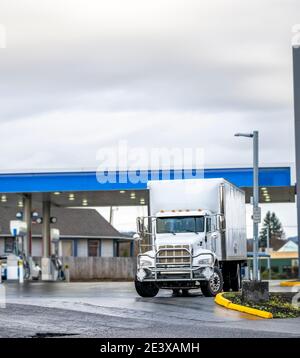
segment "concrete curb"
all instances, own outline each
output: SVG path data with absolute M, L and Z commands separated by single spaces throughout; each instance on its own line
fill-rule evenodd
M 215 303 L 216 303 L 228 309 L 235 310 L 241 312 L 246 313 L 267 319 L 271 319 L 273 318 L 273 314 L 269 312 L 256 309 L 232 303 L 231 301 L 223 297 L 223 293 L 218 293 L 215 299 Z
M 298 286 L 300 285 L 300 281 L 282 281 L 281 283 L 280 281 L 280 286 L 283 287 L 291 287 Z

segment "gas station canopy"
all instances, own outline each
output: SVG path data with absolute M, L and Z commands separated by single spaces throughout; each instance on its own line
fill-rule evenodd
M 52 205 L 73 207 L 84 206 L 117 206 L 148 205 L 148 199 L 147 180 L 176 179 L 183 176 L 183 170 L 174 170 L 168 171 L 158 170 L 152 171 L 110 172 L 102 173 L 102 179 L 107 177 L 107 181 L 98 182 L 96 171 L 72 171 L 50 172 L 6 173 L 0 173 L 0 205 L 21 207 L 23 194 L 32 194 L 32 202 L 39 202 L 50 200 Z M 295 187 L 291 185 L 290 167 L 265 168 L 259 169 L 260 202 L 295 202 Z M 199 174 L 196 170 L 184 171 L 184 179 L 199 178 L 224 178 L 245 190 L 247 203 L 252 195 L 252 183 L 253 177 L 252 168 L 223 168 L 221 169 L 206 169 Z

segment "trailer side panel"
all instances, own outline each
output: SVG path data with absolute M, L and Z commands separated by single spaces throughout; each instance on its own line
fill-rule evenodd
M 225 241 L 226 247 L 226 261 L 239 260 L 247 260 L 247 250 L 246 227 L 246 216 L 245 197 L 245 193 L 241 190 L 235 186 L 225 181 L 223 185 L 224 185 L 224 212 L 226 219 L 226 237 Z

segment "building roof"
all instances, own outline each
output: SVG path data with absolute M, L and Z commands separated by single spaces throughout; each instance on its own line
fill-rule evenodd
M 287 242 L 287 240 L 281 239 L 275 238 L 277 237 L 272 237 L 270 240 L 270 247 L 275 251 L 279 251 Z
M 298 244 L 291 240 L 289 240 L 277 251 L 280 252 L 293 252 L 298 251 Z
M 51 227 L 59 229 L 61 237 L 67 236 L 78 237 L 116 238 L 120 239 L 121 238 L 125 239 L 125 237 L 104 219 L 102 215 L 98 213 L 95 209 L 76 209 L 51 207 L 51 216 L 57 217 L 57 221 L 55 224 L 51 224 Z M 1 236 L 5 235 L 10 236 L 10 220 L 15 220 L 17 210 L 13 208 L 6 208 L 0 207 L 0 234 Z M 32 236 L 41 236 L 42 232 L 42 224 L 32 224 Z M 40 213 L 42 211 L 36 210 Z
M 290 240 L 297 244 L 298 244 L 298 237 L 296 236 L 292 236 L 294 237 L 288 237 L 287 240 Z
M 272 237 L 270 241 L 270 248 L 274 251 L 278 251 L 289 241 L 284 239 L 279 239 L 275 237 Z M 253 239 L 251 238 L 249 239 L 247 239 L 247 252 L 252 252 L 253 250 Z

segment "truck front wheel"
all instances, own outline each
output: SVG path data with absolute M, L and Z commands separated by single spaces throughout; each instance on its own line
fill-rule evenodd
M 154 283 L 150 282 L 141 282 L 136 279 L 135 282 L 135 288 L 138 294 L 142 297 L 154 297 L 158 294 L 159 290 L 159 289 Z
M 204 296 L 207 297 L 214 297 L 223 290 L 223 279 L 222 274 L 219 268 L 218 267 L 214 267 L 214 272 L 212 276 L 209 281 L 201 281 L 200 284 L 201 290 Z

